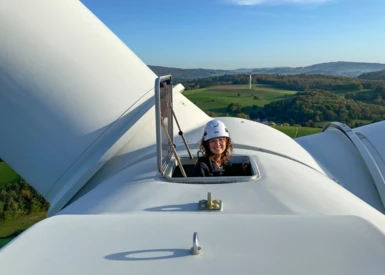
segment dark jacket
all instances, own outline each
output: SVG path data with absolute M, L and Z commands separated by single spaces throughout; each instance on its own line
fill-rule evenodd
M 196 164 L 193 169 L 193 177 L 198 177 L 221 176 L 244 176 L 251 175 L 251 171 L 245 171 L 242 169 L 242 165 L 232 165 L 230 161 L 226 164 L 223 164 L 222 169 L 218 167 L 218 165 L 207 157 L 201 157 Z

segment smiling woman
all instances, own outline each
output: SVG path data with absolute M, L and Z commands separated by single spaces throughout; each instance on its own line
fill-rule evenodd
M 233 147 L 229 133 L 224 123 L 219 120 L 212 120 L 206 124 L 200 147 L 204 157 L 199 158 L 193 170 L 193 177 L 222 176 L 229 176 L 250 175 L 250 166 L 246 163 L 242 164 L 241 169 L 235 169 L 233 168 L 229 159 L 233 152 Z

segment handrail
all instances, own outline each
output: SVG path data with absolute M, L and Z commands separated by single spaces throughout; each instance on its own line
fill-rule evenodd
M 182 131 L 176 116 L 172 106 L 170 106 L 170 108 L 172 112 L 174 118 L 178 127 L 179 131 L 179 133 L 178 133 L 182 138 L 183 141 L 185 145 L 187 150 L 191 160 L 192 158 L 193 160 L 193 156 L 192 155 L 189 147 Z
M 174 146 L 172 144 L 172 150 L 177 161 L 179 166 L 180 166 L 180 170 L 183 176 L 183 177 L 187 177 L 187 176 L 183 167 L 180 159 L 178 155 Z M 166 132 L 165 126 L 163 122 L 163 120 L 161 120 L 161 124 L 165 132 L 169 142 L 170 142 L 171 145 L 172 143 L 172 141 L 170 136 L 168 132 L 167 130 Z

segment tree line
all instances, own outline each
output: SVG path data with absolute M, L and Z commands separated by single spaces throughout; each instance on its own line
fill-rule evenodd
M 253 119 L 251 120 L 262 119 L 271 120 L 282 123 L 287 122 L 291 124 L 298 124 L 303 126 L 314 127 L 316 122 L 327 121 L 340 121 L 352 127 L 361 126 L 356 120 L 369 120 L 373 122 L 385 120 L 385 106 L 370 104 L 365 103 L 346 98 L 328 91 L 311 91 L 300 93 L 287 97 L 286 99 L 272 102 L 262 107 L 254 105 L 250 108 L 244 107 L 238 103 L 232 103 L 228 105 L 227 110 L 230 115 Z
M 345 93 L 344 96 L 345 98 L 374 104 L 381 105 L 385 106 L 385 90 L 382 85 L 381 82 L 377 81 L 375 82 L 370 82 L 371 86 L 370 86 L 372 90 L 363 92 L 357 91 Z
M 296 75 L 286 75 L 264 74 L 252 75 L 252 84 L 264 84 L 271 85 L 277 88 L 298 91 L 318 90 L 339 91 L 359 91 L 363 89 L 376 89 L 377 92 L 385 92 L 385 81 L 367 80 L 358 78 L 324 75 L 319 74 L 313 75 L 304 74 Z M 186 89 L 206 88 L 211 86 L 220 85 L 226 85 L 249 84 L 249 75 L 241 74 L 236 75 L 228 75 L 216 76 L 188 81 L 182 83 Z
M 358 76 L 358 78 L 362 79 L 373 80 L 385 80 L 385 70 L 382 70 L 373 72 L 365 73 L 364 73 Z
M 0 186 L 0 220 L 9 220 L 19 216 L 24 216 L 34 212 L 38 212 L 47 211 L 49 207 L 49 203 L 36 191 L 24 180 L 18 182 L 5 184 Z

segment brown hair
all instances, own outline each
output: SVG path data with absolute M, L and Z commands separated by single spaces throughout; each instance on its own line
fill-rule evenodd
M 229 158 L 233 152 L 233 146 L 230 137 L 226 137 L 227 141 L 226 143 L 226 147 L 225 151 L 221 154 L 220 158 L 221 162 L 225 164 L 228 163 Z M 203 155 L 203 157 L 208 157 L 210 160 L 215 161 L 213 157 L 214 157 L 214 155 L 211 151 L 209 147 L 209 140 L 206 141 L 202 138 L 200 146 L 200 150 L 202 151 Z

